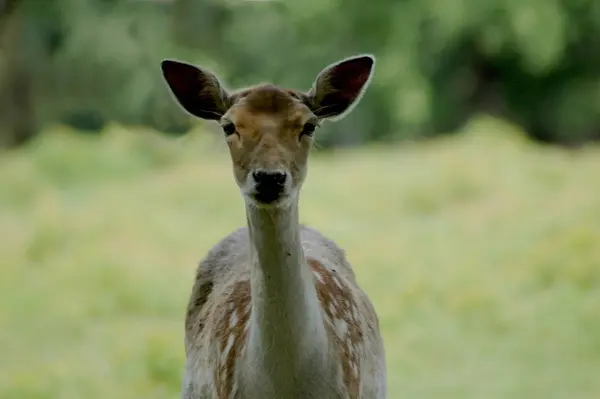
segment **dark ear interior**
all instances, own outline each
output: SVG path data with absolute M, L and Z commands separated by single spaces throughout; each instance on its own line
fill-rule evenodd
M 161 68 L 163 76 L 173 94 L 178 102 L 186 111 L 195 116 L 203 119 L 216 120 L 220 119 L 229 107 L 229 95 L 214 74 L 204 69 L 183 62 L 172 60 L 165 60 L 161 62 Z
M 313 113 L 320 118 L 333 118 L 338 119 L 346 115 L 357 104 L 369 83 L 374 69 L 375 59 L 372 55 L 361 55 L 342 60 L 327 67 L 320 72 L 312 88 L 308 94 Z

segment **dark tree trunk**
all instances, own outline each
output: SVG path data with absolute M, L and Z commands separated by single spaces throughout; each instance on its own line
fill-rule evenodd
M 26 48 L 24 41 L 25 20 L 26 16 L 20 0 L 0 0 L 0 105 L 0 147 L 13 147 L 22 144 L 35 135 L 36 131 L 36 123 L 33 94 L 33 76 L 28 61 L 24 52 Z

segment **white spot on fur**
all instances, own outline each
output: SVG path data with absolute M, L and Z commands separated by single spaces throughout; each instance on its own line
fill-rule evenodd
M 315 271 L 314 274 L 319 283 L 323 284 L 324 282 L 324 280 L 322 276 L 319 272 Z
M 333 278 L 333 280 L 337 287 L 341 289 L 342 288 L 343 288 L 340 281 L 338 277 L 334 275 Z
M 344 338 L 346 335 L 348 331 L 348 323 L 343 319 L 336 319 L 335 322 L 335 329 L 337 333 L 337 334 L 340 338 Z
M 329 306 L 329 309 L 332 315 L 336 314 L 335 313 L 336 307 L 335 307 L 333 302 L 331 302 Z
M 352 306 L 352 310 L 351 314 L 352 316 L 352 320 L 356 323 L 358 319 L 358 312 L 356 306 Z
M 222 354 L 222 360 L 225 361 L 230 351 L 233 346 L 235 339 L 235 338 L 234 334 L 230 334 L 228 340 L 227 344 Z
M 230 328 L 234 328 L 237 324 L 239 320 L 236 311 L 233 311 L 231 314 L 230 320 L 230 324 L 229 326 Z

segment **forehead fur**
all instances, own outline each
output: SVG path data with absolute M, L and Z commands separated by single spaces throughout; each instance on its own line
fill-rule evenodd
M 234 103 L 243 103 L 244 108 L 253 113 L 276 114 L 284 113 L 296 107 L 301 104 L 305 104 L 305 100 L 303 95 L 294 90 L 286 89 L 281 88 L 272 84 L 263 84 L 251 88 L 240 90 L 232 96 Z

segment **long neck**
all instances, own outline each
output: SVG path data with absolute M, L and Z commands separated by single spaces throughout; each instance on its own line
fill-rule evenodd
M 288 207 L 281 209 L 259 209 L 247 203 L 246 209 L 250 236 L 252 265 L 251 273 L 252 312 L 248 353 L 251 362 L 272 372 L 274 379 L 280 381 L 285 378 L 293 378 L 298 369 L 306 366 L 306 361 L 313 362 L 316 354 L 326 354 L 326 337 L 312 274 L 305 260 L 300 240 L 300 229 L 298 217 L 298 205 L 296 200 Z

